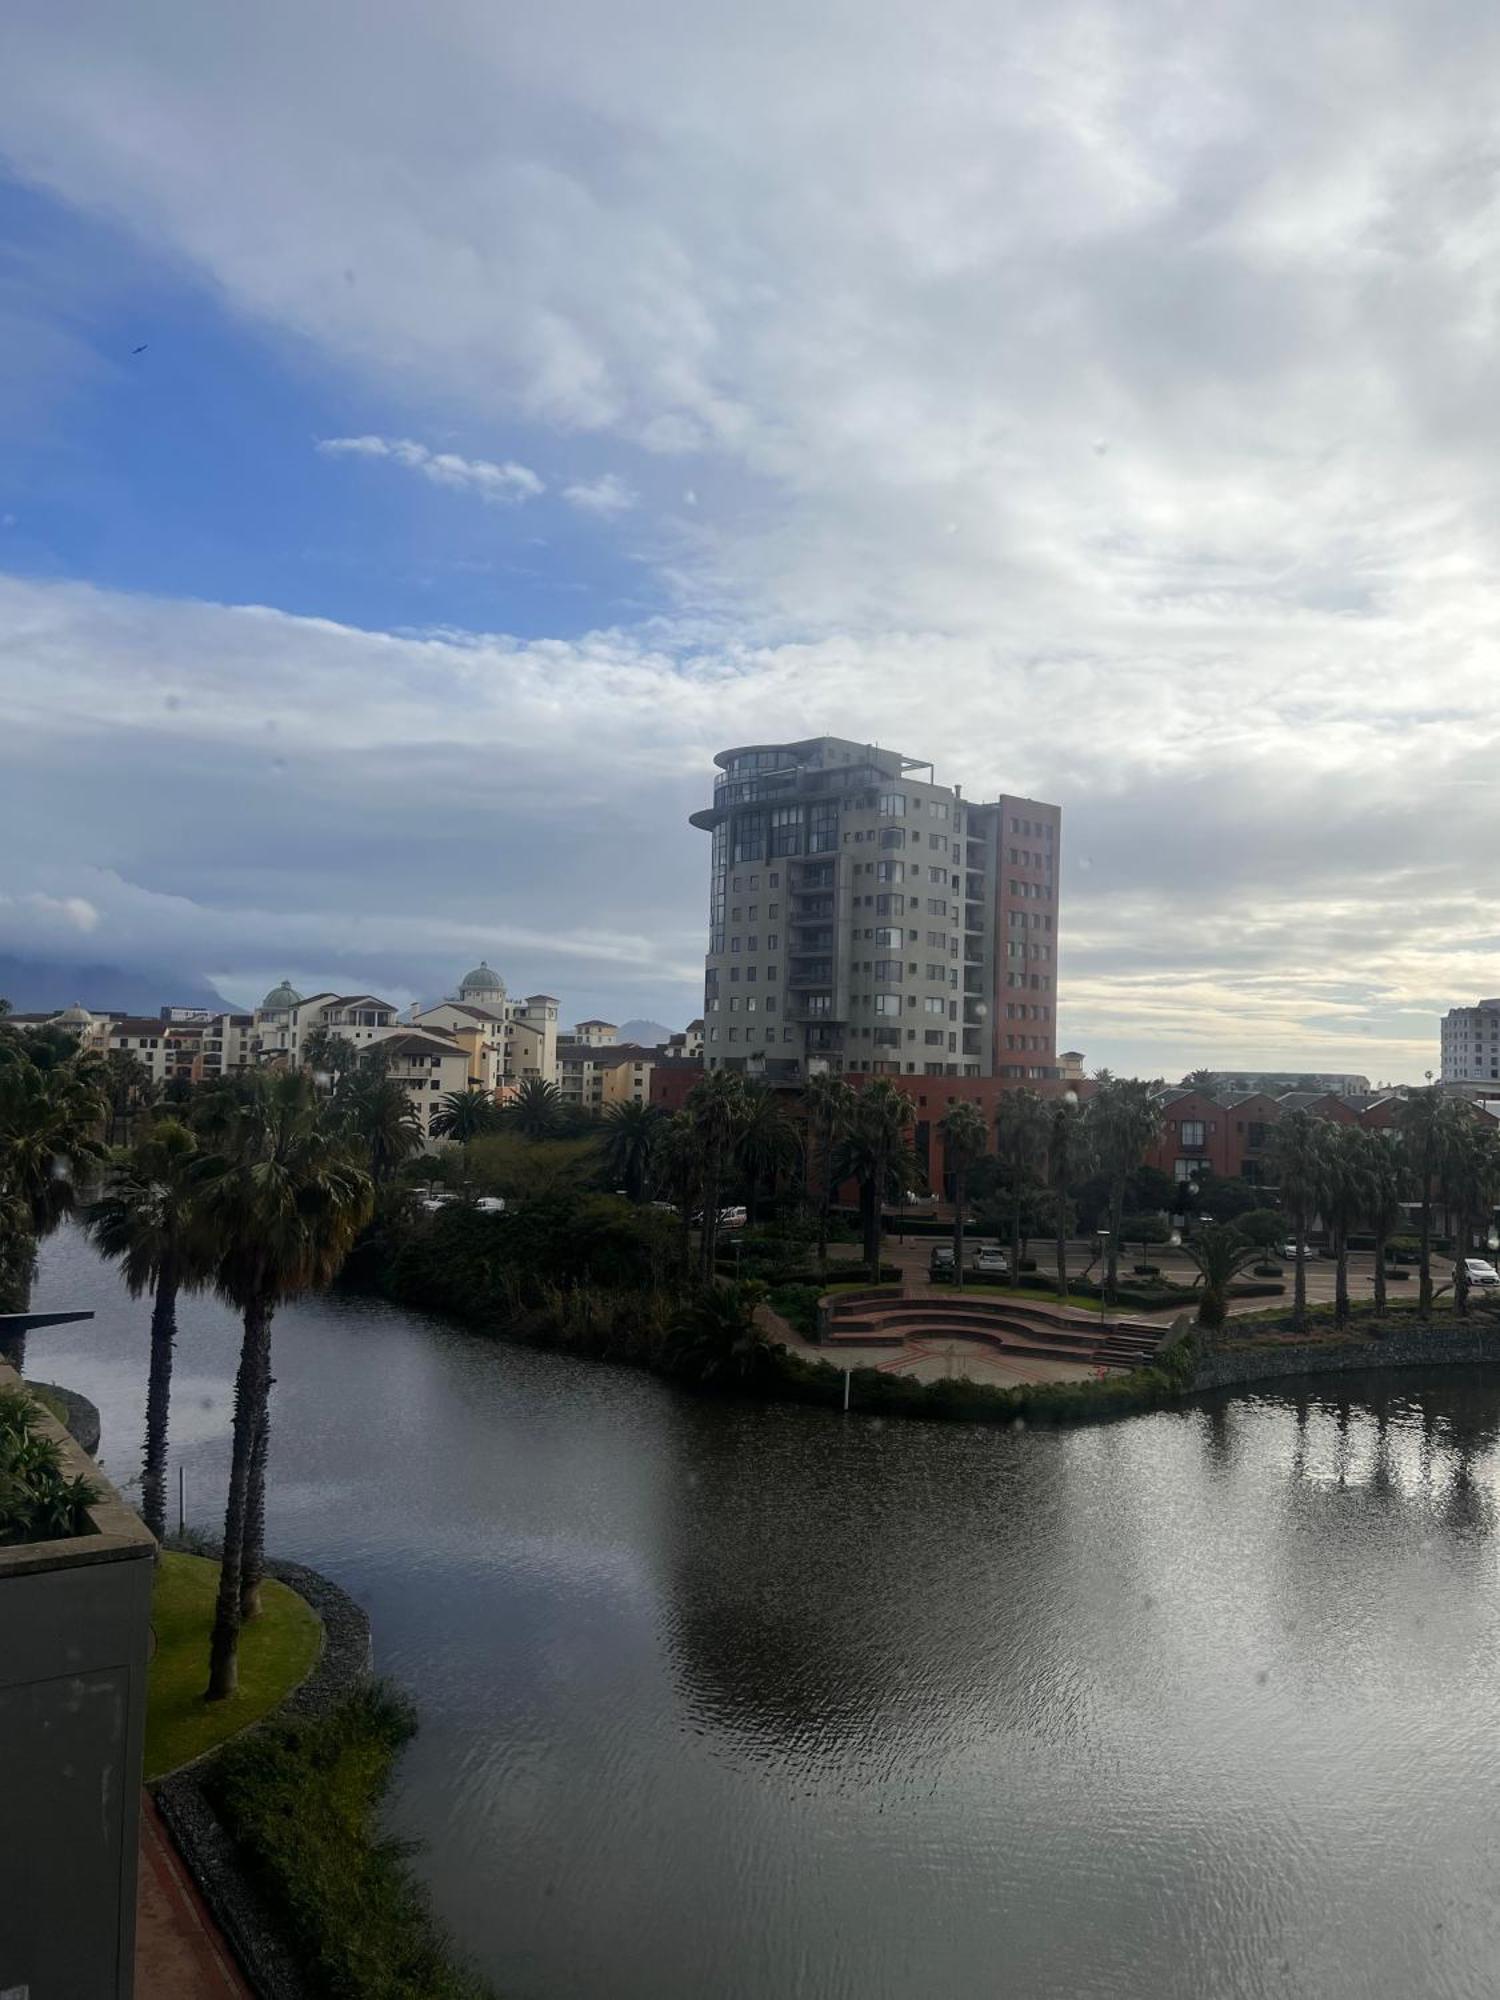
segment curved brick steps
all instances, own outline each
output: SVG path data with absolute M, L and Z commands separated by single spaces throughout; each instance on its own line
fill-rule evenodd
M 1060 1308 L 940 1295 L 908 1297 L 874 1292 L 836 1295 L 829 1299 L 825 1335 L 828 1342 L 897 1347 L 913 1341 L 929 1344 L 958 1339 L 977 1340 L 1014 1354 L 1119 1369 L 1138 1367 L 1153 1359 L 1167 1329 L 1149 1322 L 1102 1319 L 1097 1315 Z

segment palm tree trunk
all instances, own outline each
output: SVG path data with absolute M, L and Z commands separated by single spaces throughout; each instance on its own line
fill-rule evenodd
M 1110 1229 L 1106 1255 L 1106 1268 L 1104 1286 L 1105 1303 L 1112 1305 L 1116 1303 L 1118 1286 L 1118 1253 L 1124 1201 L 1124 1177 L 1116 1176 L 1111 1181 L 1109 1210 L 1110 1218 Z
M 705 1157 L 702 1185 L 703 1192 L 700 1243 L 700 1282 L 705 1289 L 712 1285 L 715 1274 L 715 1260 L 718 1226 L 720 1169 L 717 1149 L 712 1149 Z
M 1021 1222 L 1022 1212 L 1022 1200 L 1020 1187 L 1018 1182 L 1012 1204 L 1011 1215 L 1011 1271 L 1013 1284 L 1018 1284 L 1021 1274 L 1022 1240 Z
M 964 1224 L 964 1208 L 967 1172 L 961 1168 L 954 1171 L 955 1212 L 954 1223 L 954 1281 L 956 1289 L 961 1290 L 963 1282 Z
M 1336 1279 L 1335 1298 L 1335 1325 L 1341 1328 L 1347 1324 L 1350 1309 L 1348 1273 L 1347 1226 L 1340 1221 L 1335 1227 Z
M 1384 1314 L 1387 1306 L 1386 1257 L 1388 1238 L 1387 1233 L 1378 1231 L 1375 1242 L 1375 1261 L 1373 1281 L 1373 1299 L 1375 1313 L 1379 1316 Z
M 241 1571 L 241 1621 L 247 1623 L 259 1616 L 261 1609 L 261 1585 L 264 1577 L 265 1481 L 269 1426 L 269 1390 L 275 1378 L 267 1378 L 268 1394 L 253 1444 L 248 1485 Z
M 1059 1195 L 1056 1222 L 1055 1248 L 1057 1285 L 1060 1300 L 1066 1304 L 1068 1296 L 1066 1262 L 1066 1210 L 1063 1200 Z
M 215 1620 L 212 1633 L 209 1682 L 205 1697 L 210 1700 L 225 1699 L 236 1691 L 238 1680 L 238 1644 L 241 1625 L 242 1560 L 254 1441 L 268 1397 L 271 1308 L 258 1299 L 246 1308 L 241 1353 L 236 1379 L 232 1455 Z
M 1306 1250 L 1304 1226 L 1299 1219 L 1296 1232 L 1296 1252 L 1294 1272 L 1294 1291 L 1293 1324 L 1294 1330 L 1300 1333 L 1306 1330 L 1307 1305 L 1306 1294 Z
M 159 1543 L 166 1535 L 166 1464 L 171 1382 L 176 1329 L 175 1311 L 178 1282 L 175 1266 L 168 1257 L 159 1270 L 152 1311 L 145 1440 L 142 1477 L 142 1519 Z
M 1454 1268 L 1454 1311 L 1460 1316 L 1467 1317 L 1469 1287 L 1467 1267 L 1467 1257 L 1469 1250 L 1470 1235 L 1467 1217 L 1461 1215 L 1453 1232 L 1455 1245 Z
M 870 1280 L 871 1284 L 879 1284 L 881 1275 L 881 1260 L 883 1245 L 883 1226 L 885 1193 L 888 1179 L 888 1162 L 882 1152 L 877 1163 L 878 1171 L 872 1191 L 869 1252 Z
M 1423 1169 L 1424 1176 L 1419 1223 L 1419 1313 L 1424 1319 L 1430 1317 L 1433 1299 L 1431 1260 L 1432 1208 L 1430 1190 L 1431 1164 L 1429 1148 L 1424 1150 Z

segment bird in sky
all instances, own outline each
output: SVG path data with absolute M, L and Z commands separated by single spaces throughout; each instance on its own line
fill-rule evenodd
M 149 343 L 143 343 L 131 350 L 132 355 L 138 355 L 145 352 Z

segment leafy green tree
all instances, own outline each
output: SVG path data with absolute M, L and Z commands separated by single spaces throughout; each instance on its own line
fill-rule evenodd
M 740 1074 L 722 1069 L 709 1072 L 692 1089 L 684 1105 L 696 1137 L 700 1162 L 702 1214 L 700 1236 L 700 1280 L 706 1289 L 713 1280 L 724 1176 L 731 1162 L 744 1114 L 744 1089 Z
M 1113 1305 L 1118 1297 L 1118 1262 L 1127 1185 L 1161 1133 L 1160 1083 L 1113 1077 L 1101 1082 L 1088 1103 L 1085 1114 L 1090 1153 L 1106 1177 L 1109 1191 L 1104 1298 Z
M 630 1200 L 638 1205 L 644 1202 L 649 1184 L 654 1153 L 666 1122 L 662 1110 L 651 1105 L 629 1102 L 612 1105 L 604 1115 L 604 1159 L 611 1178 L 623 1183 Z
M 1023 1221 L 1040 1188 L 1049 1135 L 1049 1112 L 1044 1098 L 1027 1087 L 1004 1091 L 996 1110 L 996 1155 L 1005 1176 L 1010 1223 L 1012 1270 L 1019 1273 L 1022 1251 Z
M 564 1107 L 557 1086 L 538 1078 L 526 1078 L 502 1109 L 502 1120 L 529 1139 L 544 1139 L 554 1136 L 561 1126 Z
M 660 1197 L 670 1201 L 677 1213 L 681 1234 L 681 1254 L 684 1271 L 689 1267 L 692 1221 L 703 1202 L 703 1153 L 698 1131 L 690 1112 L 683 1109 L 669 1118 L 654 1149 L 652 1161 L 652 1184 Z
M 201 1221 L 201 1158 L 194 1133 L 177 1121 L 163 1120 L 111 1169 L 103 1197 L 87 1210 L 88 1229 L 104 1258 L 119 1262 L 131 1298 L 152 1294 L 150 1362 L 142 1477 L 142 1518 L 159 1541 L 166 1534 L 166 1466 L 170 1398 L 179 1291 L 203 1283 L 210 1261 Z
M 1197 1323 L 1208 1332 L 1218 1332 L 1227 1317 L 1229 1288 L 1235 1277 L 1260 1254 L 1257 1246 L 1247 1241 L 1234 1225 L 1211 1223 L 1202 1226 L 1190 1242 L 1183 1244 L 1183 1253 L 1196 1268 L 1203 1286 Z
M 953 1179 L 954 1197 L 954 1284 L 962 1289 L 964 1265 L 964 1230 L 969 1178 L 976 1164 L 986 1154 L 989 1136 L 986 1120 L 976 1105 L 958 1102 L 949 1108 L 940 1122 L 945 1163 Z
M 913 1103 L 884 1078 L 869 1083 L 856 1097 L 853 1122 L 836 1155 L 834 1169 L 837 1180 L 853 1179 L 859 1184 L 865 1258 L 872 1282 L 878 1282 L 882 1252 L 885 1202 L 912 1184 L 918 1170 L 907 1139 L 914 1120 Z
M 1070 1185 L 1086 1156 L 1087 1135 L 1076 1095 L 1070 1091 L 1060 1095 L 1049 1108 L 1047 1149 L 1048 1179 L 1054 1206 L 1053 1219 L 1057 1285 L 1060 1300 L 1066 1303 L 1068 1295 L 1066 1261 L 1066 1243 L 1071 1212 L 1069 1198 Z
M 1267 1154 L 1296 1246 L 1293 1321 L 1296 1331 L 1305 1331 L 1307 1323 L 1306 1278 L 1306 1239 L 1324 1189 L 1324 1163 L 1329 1130 L 1328 1121 L 1313 1118 L 1306 1110 L 1296 1109 L 1284 1115 L 1273 1129 Z
M 1212 1095 L 1215 1088 L 1213 1073 L 1207 1069 L 1199 1068 L 1188 1073 L 1182 1080 L 1182 1087 L 1194 1090 L 1207 1095 Z
M 768 1187 L 774 1196 L 777 1181 L 796 1164 L 800 1151 L 796 1129 L 789 1116 L 784 1095 L 762 1081 L 752 1081 L 744 1087 L 739 1122 L 734 1141 L 734 1163 L 746 1183 L 748 1221 L 755 1222 L 761 1189 Z
M 308 1075 L 289 1071 L 260 1079 L 218 1156 L 205 1166 L 202 1214 L 217 1247 L 212 1276 L 219 1294 L 242 1314 L 243 1338 L 236 1379 L 232 1454 L 217 1604 L 212 1637 L 208 1699 L 226 1699 L 237 1687 L 238 1645 L 242 1619 L 255 1614 L 263 1553 L 264 1479 L 268 1437 L 272 1321 L 283 1301 L 332 1282 L 373 1207 L 372 1179 L 353 1148 L 348 1123 L 319 1100 Z
M 444 1093 L 433 1116 L 430 1127 L 433 1137 L 453 1139 L 466 1147 L 475 1139 L 498 1128 L 499 1112 L 493 1098 L 480 1090 L 466 1089 Z
M 810 1076 L 804 1092 L 810 1155 L 817 1155 L 818 1221 L 817 1257 L 820 1269 L 826 1262 L 830 1211 L 835 1187 L 833 1168 L 836 1148 L 852 1127 L 855 1111 L 856 1095 L 849 1083 L 827 1071 Z M 810 1156 L 808 1179 L 812 1179 Z

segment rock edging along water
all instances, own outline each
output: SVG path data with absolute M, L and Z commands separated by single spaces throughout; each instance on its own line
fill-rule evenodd
M 1199 1353 L 1189 1392 L 1207 1391 L 1280 1378 L 1346 1370 L 1465 1365 L 1500 1361 L 1500 1326 L 1452 1328 L 1424 1324 L 1387 1334 L 1379 1339 L 1336 1339 L 1307 1343 L 1268 1344 L 1254 1348 L 1213 1350 Z
M 88 1399 L 77 1392 L 60 1385 L 36 1381 L 27 1377 L 23 1385 L 32 1391 L 41 1390 L 63 1407 L 65 1427 L 78 1445 L 91 1457 L 97 1457 L 101 1438 L 101 1418 L 97 1407 Z
M 263 2000 L 308 2000 L 309 1990 L 258 1893 L 245 1877 L 234 1844 L 209 1800 L 205 1786 L 228 1742 L 149 1786 L 179 1851 L 252 1986 Z M 295 1563 L 267 1560 L 266 1572 L 299 1593 L 319 1615 L 323 1628 L 323 1646 L 315 1666 L 286 1700 L 230 1743 L 291 1715 L 318 1716 L 332 1709 L 371 1676 L 373 1662 L 370 1624 L 366 1615 L 343 1590 L 316 1571 Z

